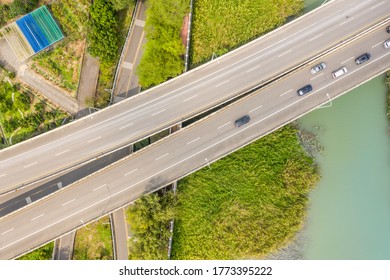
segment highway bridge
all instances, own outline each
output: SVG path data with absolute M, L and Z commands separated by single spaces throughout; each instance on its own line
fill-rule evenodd
M 362 1 L 345 0 L 332 2 L 218 59 L 134 97 L 87 117 L 24 142 L 0 151 L 0 194 L 8 192 L 60 172 L 65 172 L 70 168 L 87 162 L 126 145 L 136 142 L 212 108 L 245 92 L 284 74 L 317 57 L 323 53 L 336 48 L 376 24 L 388 18 L 390 5 L 389 1 L 372 0 Z
M 146 193 L 151 192 L 208 164 L 316 108 L 361 83 L 387 70 L 390 66 L 390 50 L 383 48 L 383 41 L 390 37 L 384 30 L 389 21 L 390 3 L 386 1 L 365 1 L 356 5 L 356 1 L 334 1 L 320 9 L 232 53 L 191 72 L 196 76 L 187 74 L 155 89 L 159 92 L 163 87 L 172 88 L 164 94 L 158 95 L 151 101 L 147 94 L 123 102 L 71 125 L 37 138 L 48 142 L 41 145 L 34 139 L 6 150 L 0 154 L 7 157 L 2 162 L 0 177 L 7 178 L 13 171 L 14 177 L 23 168 L 23 173 L 36 166 L 45 165 L 44 161 L 35 163 L 22 160 L 38 151 L 46 152 L 30 159 L 40 161 L 46 153 L 52 154 L 46 166 L 60 164 L 59 169 L 79 163 L 78 157 L 66 159 L 55 155 L 61 152 L 52 148 L 74 148 L 68 144 L 60 146 L 76 137 L 76 150 L 93 146 L 99 154 L 125 142 L 120 135 L 122 143 L 103 142 L 110 129 L 113 139 L 122 129 L 139 137 L 143 132 L 138 133 L 135 119 L 126 119 L 127 111 L 134 112 L 139 110 L 136 116 L 141 128 L 148 125 L 147 117 L 156 116 L 151 123 L 156 124 L 155 132 L 176 122 L 175 115 L 184 107 L 191 111 L 178 114 L 179 121 L 189 117 L 190 113 L 204 111 L 206 107 L 199 106 L 200 99 L 212 99 L 211 94 L 220 96 L 212 102 L 218 103 L 281 74 L 290 69 L 289 74 L 201 121 L 104 169 L 90 177 L 22 210 L 0 219 L 0 259 L 13 258 L 103 215 L 107 214 Z M 236 118 L 247 114 L 251 115 L 251 122 L 237 129 L 233 123 Z M 372 54 L 371 60 L 357 66 L 353 59 L 366 51 Z M 4 183 L 4 191 L 35 178 L 29 174 L 22 180 Z M 327 68 L 315 75 L 310 74 L 311 66 L 323 61 L 327 62 Z M 295 90 L 307 84 L 313 85 L 313 91 L 304 96 L 298 96 Z M 345 65 L 349 71 L 344 75 L 336 79 L 332 77 L 331 72 Z M 94 135 L 83 138 L 87 130 L 101 133 L 101 137 Z M 152 102 L 175 106 L 164 110 Z M 102 118 L 111 111 L 117 118 Z M 66 134 L 71 128 L 79 129 L 78 133 Z M 133 103 L 141 109 L 125 109 Z M 62 155 L 71 154 L 71 149 L 63 150 Z M 162 121 L 163 115 L 174 121 Z M 303 30 L 294 25 L 299 25 L 305 22 Z M 177 90 L 177 83 L 186 85 Z M 24 165 L 18 165 L 13 161 L 21 161 Z M 41 175 L 49 174 L 42 168 Z M 115 124 L 123 118 L 123 124 Z M 110 121 L 112 127 L 104 127 Z M 50 172 L 56 172 L 55 168 L 49 168 Z M 82 158 L 84 151 L 80 150 L 79 154 Z M 9 169 L 13 165 L 17 171 Z M 87 155 L 81 160 L 88 160 Z M 171 100 L 165 104 L 164 99 Z M 155 94 L 151 89 L 150 96 Z M 196 77 L 200 72 L 202 77 Z

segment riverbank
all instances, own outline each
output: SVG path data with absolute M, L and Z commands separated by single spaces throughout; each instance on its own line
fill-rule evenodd
M 385 84 L 386 85 L 388 90 L 387 97 L 387 117 L 390 124 L 390 71 L 389 71 L 386 73 Z

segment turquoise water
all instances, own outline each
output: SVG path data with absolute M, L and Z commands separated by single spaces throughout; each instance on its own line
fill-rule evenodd
M 315 190 L 311 192 L 305 245 L 303 249 L 304 258 L 309 259 L 390 259 L 390 140 L 386 115 L 386 88 L 383 81 L 384 74 L 333 101 L 332 107 L 319 109 L 307 115 L 300 120 L 303 127 L 317 133 L 325 151 L 317 157 L 322 177 Z M 306 7 L 305 12 L 310 11 L 324 2 L 323 0 L 305 0 Z
M 321 171 L 322 177 L 316 188 L 311 194 L 309 216 L 307 226 L 307 241 L 304 250 L 304 258 L 309 259 L 390 259 L 390 141 L 386 116 L 386 88 L 384 84 L 384 74 L 333 101 L 332 107 L 319 109 L 307 115 L 300 120 L 305 128 L 318 133 L 319 140 L 326 150 L 317 157 Z

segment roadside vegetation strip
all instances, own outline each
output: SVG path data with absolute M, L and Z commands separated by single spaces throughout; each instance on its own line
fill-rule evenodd
M 388 89 L 387 100 L 387 116 L 389 123 L 390 121 L 390 72 L 389 70 L 386 74 L 385 81 L 385 85 L 386 85 Z
M 212 54 L 221 55 L 251 40 L 272 30 L 286 22 L 287 19 L 298 14 L 303 10 L 304 4 L 304 0 L 254 0 L 250 1 L 232 0 L 197 0 L 194 4 L 194 16 L 192 26 L 191 61 L 192 65 L 197 65 L 210 60 Z
M 147 0 L 147 17 L 145 25 L 146 38 L 147 40 L 142 58 L 136 71 L 138 76 L 141 87 L 146 88 L 159 84 L 182 73 L 184 69 L 183 55 L 185 54 L 185 48 L 180 37 L 180 33 L 184 17 L 189 11 L 189 0 Z
M 18 260 L 51 260 L 52 258 L 53 251 L 54 247 L 54 242 L 51 242 L 37 249 L 18 258 Z
M 211 169 L 205 168 L 181 180 L 178 187 L 178 202 L 176 210 L 174 235 L 172 253 L 172 259 L 238 259 L 261 258 L 283 246 L 300 230 L 306 214 L 309 190 L 316 184 L 318 177 L 313 159 L 306 155 L 299 143 L 296 129 L 289 125 L 241 149 L 211 165 Z
M 107 215 L 99 220 L 85 225 L 85 226 L 77 230 L 75 238 L 74 252 L 73 257 L 74 260 L 113 260 L 113 253 L 110 222 Z
M 130 226 L 130 231 L 131 237 L 128 242 L 129 246 L 129 259 L 136 260 L 164 260 L 168 259 L 168 242 L 171 235 L 170 228 L 170 223 L 174 215 L 174 208 L 173 208 L 175 199 L 172 191 L 164 192 L 160 191 L 143 197 L 138 200 L 133 204 L 129 206 L 126 212 L 126 216 L 127 222 Z

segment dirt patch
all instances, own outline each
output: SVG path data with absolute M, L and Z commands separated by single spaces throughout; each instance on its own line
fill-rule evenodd
M 188 33 L 189 19 L 189 15 L 186 15 L 183 20 L 183 22 L 180 34 L 182 42 L 185 47 L 187 47 L 187 39 Z
M 0 4 L 9 4 L 13 2 L 15 0 L 0 0 Z

